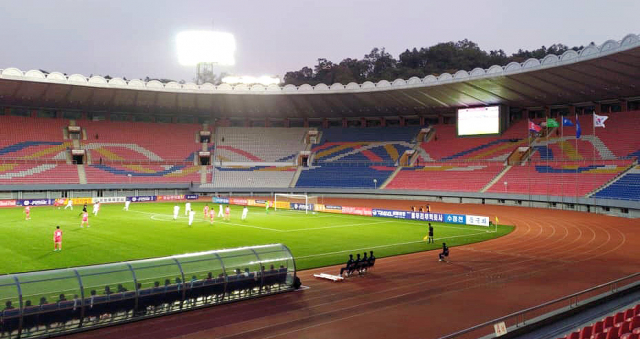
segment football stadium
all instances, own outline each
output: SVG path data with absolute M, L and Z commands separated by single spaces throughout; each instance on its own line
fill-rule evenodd
M 637 339 L 640 335 L 640 83 L 640 35 L 634 35 L 512 59 L 502 64 L 478 64 L 462 69 L 395 78 L 341 82 L 325 75 L 347 66 L 320 60 L 311 77 L 303 78 L 302 71 L 288 73 L 283 84 L 280 79 L 239 77 L 206 80 L 218 66 L 233 62 L 234 36 L 211 31 L 178 36 L 178 48 L 192 48 L 181 60 L 197 69 L 193 82 L 88 75 L 12 67 L 0 68 L 0 231 L 3 235 L 0 271 L 0 327 L 2 338 L 441 338 Z M 399 71 L 407 61 L 408 49 L 394 67 Z M 461 51 L 470 42 L 455 44 Z M 206 44 L 216 51 L 207 55 Z

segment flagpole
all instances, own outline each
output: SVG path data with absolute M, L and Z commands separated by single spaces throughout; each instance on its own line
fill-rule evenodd
M 578 166 L 575 170 L 575 201 L 577 206 L 577 200 L 578 196 L 577 192 L 578 176 L 578 172 L 579 164 Z M 578 141 L 578 137 L 576 133 L 575 144 L 576 153 L 579 157 Z M 577 130 L 578 122 L 578 116 L 576 113 L 576 128 Z
M 549 177 L 549 121 L 547 116 L 546 125 L 546 160 L 547 170 L 546 168 L 547 174 L 547 201 L 549 201 L 549 184 L 550 186 Z

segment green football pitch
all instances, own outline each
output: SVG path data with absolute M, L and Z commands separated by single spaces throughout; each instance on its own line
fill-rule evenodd
M 427 222 L 323 213 L 307 214 L 303 212 L 283 210 L 266 212 L 262 207 L 250 207 L 247 220 L 240 220 L 242 208 L 238 206 L 231 206 L 231 220 L 226 222 L 217 217 L 213 225 L 203 219 L 204 202 L 191 203 L 197 213 L 192 226 L 188 226 L 188 220 L 184 213 L 185 203 L 180 203 L 180 217 L 174 221 L 172 214 L 174 203 L 132 203 L 129 211 L 123 211 L 123 204 L 103 204 L 97 218 L 90 214 L 90 228 L 81 228 L 80 206 L 75 206 L 73 211 L 49 206 L 32 208 L 31 220 L 24 220 L 23 208 L 0 209 L 0 233 L 2 237 L 0 274 L 69 267 L 138 259 L 226 248 L 275 243 L 286 244 L 293 253 L 298 270 L 342 263 L 348 258 L 348 254 L 373 250 L 377 258 L 413 252 L 438 249 L 444 241 L 450 246 L 454 246 L 492 239 L 509 233 L 514 227 L 500 225 L 496 232 L 487 232 L 488 228 L 484 227 L 434 223 L 436 244 L 428 244 L 422 240 L 427 231 Z M 53 252 L 53 232 L 57 224 L 63 231 L 63 251 Z M 218 204 L 208 204 L 218 211 Z

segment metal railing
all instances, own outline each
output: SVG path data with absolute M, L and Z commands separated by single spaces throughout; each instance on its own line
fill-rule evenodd
M 440 339 L 463 338 L 478 338 L 492 334 L 494 331 L 493 325 L 504 321 L 507 328 L 515 327 L 518 328 L 528 325 L 527 321 L 564 307 L 568 307 L 572 308 L 580 306 L 582 302 L 588 299 L 605 293 L 612 294 L 618 291 L 619 289 L 640 281 L 640 272 L 612 281 L 572 294 L 529 308 L 473 326 L 439 338 Z M 620 284 L 625 281 L 630 281 L 625 284 Z

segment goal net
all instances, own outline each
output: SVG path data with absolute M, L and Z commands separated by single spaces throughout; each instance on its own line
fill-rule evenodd
M 314 207 L 317 202 L 317 196 L 309 196 L 305 194 L 284 194 L 276 193 L 274 200 L 274 208 L 277 212 L 278 209 L 289 209 L 295 211 L 302 211 L 306 214 L 314 211 Z

